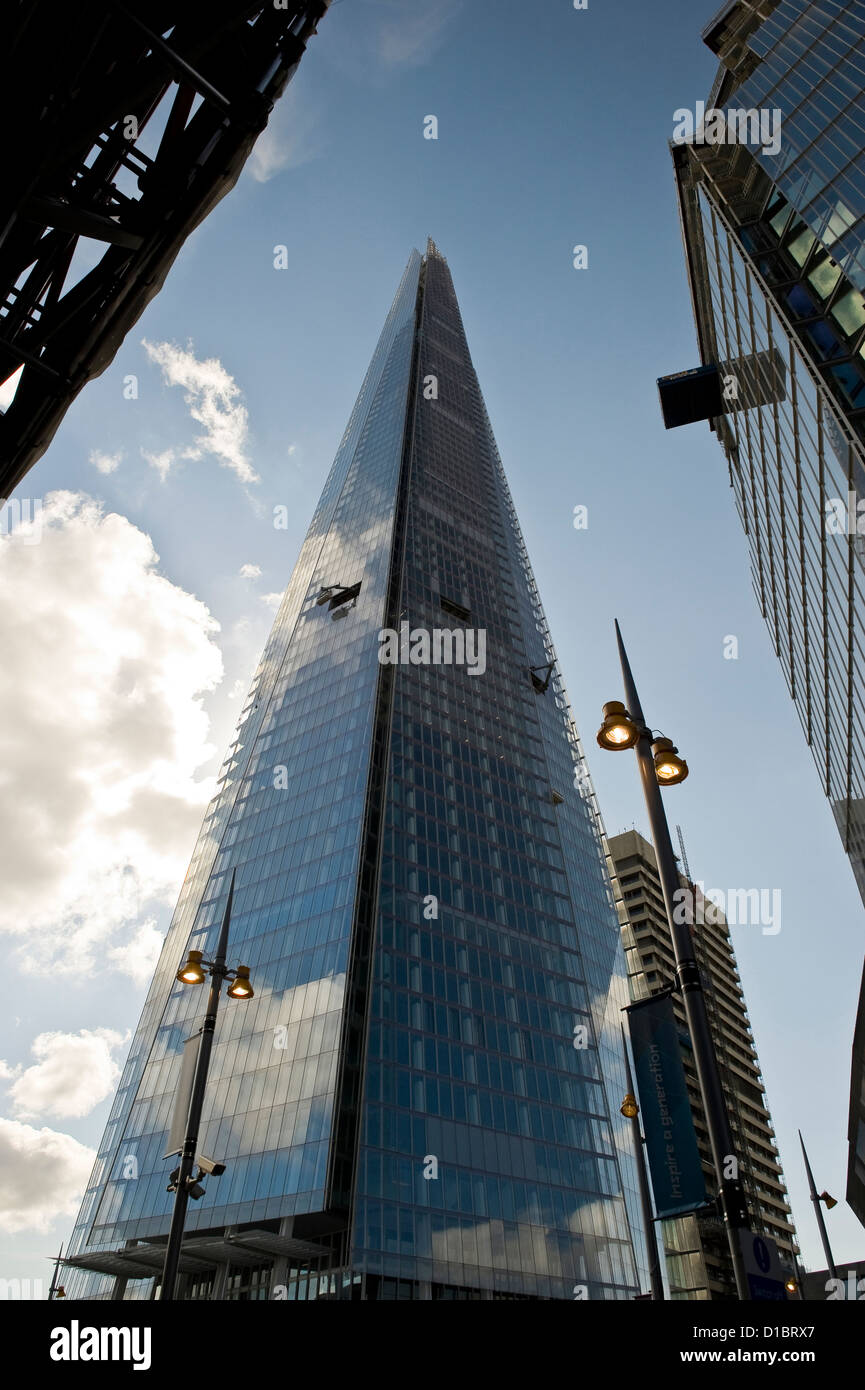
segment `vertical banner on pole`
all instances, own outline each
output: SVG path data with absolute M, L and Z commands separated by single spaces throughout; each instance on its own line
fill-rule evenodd
M 175 1102 L 166 1151 L 162 1156 L 166 1158 L 181 1152 L 185 1139 L 195 1070 L 201 1037 L 201 1033 L 197 1033 L 185 1041 Z
M 627 1011 L 639 1098 L 656 1211 L 658 1217 L 670 1217 L 687 1213 L 705 1205 L 707 1200 L 703 1171 L 694 1128 L 681 1054 L 678 1028 L 670 995 L 661 995 L 631 1006 Z

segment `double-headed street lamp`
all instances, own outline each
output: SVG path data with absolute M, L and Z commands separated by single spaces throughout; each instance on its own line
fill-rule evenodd
M 206 960 L 202 951 L 190 950 L 176 977 L 182 984 L 201 985 L 209 974 L 211 983 L 206 1013 L 201 1031 L 179 1168 L 173 1173 L 175 1197 L 163 1270 L 160 1301 L 173 1301 L 181 1251 L 186 1212 L 189 1198 L 204 1195 L 197 1178 L 193 1176 L 200 1124 L 221 989 L 224 981 L 229 981 L 228 996 L 234 999 L 251 999 L 254 993 L 250 980 L 250 968 L 242 965 L 230 971 L 225 964 L 235 879 L 233 870 L 226 905 L 215 955 L 212 961 Z M 208 1164 L 210 1172 L 222 1171 L 222 1165 Z
M 821 1201 L 825 1206 L 827 1211 L 832 1209 L 838 1203 L 825 1189 L 821 1194 L 817 1193 L 815 1181 L 801 1131 L 798 1132 L 808 1180 L 810 1197 L 814 1207 L 829 1273 L 833 1279 L 837 1279 L 837 1273 L 821 1206 Z
M 52 1301 L 58 1299 L 65 1299 L 66 1295 L 64 1286 L 57 1283 L 58 1275 L 62 1259 L 62 1250 L 63 1248 L 62 1243 L 59 1252 L 57 1256 L 54 1260 L 54 1269 L 52 1278 L 48 1293 L 48 1301 Z
M 609 751 L 617 751 L 635 746 L 643 731 L 650 736 L 656 779 L 662 785 L 673 785 L 684 781 L 688 774 L 688 764 L 678 756 L 678 750 L 669 738 L 655 735 L 644 729 L 629 715 L 622 702 L 612 701 L 603 706 L 604 721 L 597 737 L 598 744 Z
M 708 1132 L 719 1195 L 739 1300 L 748 1301 L 750 1294 L 739 1232 L 749 1229 L 748 1213 L 734 1151 L 732 1134 L 707 1014 L 701 978 L 690 932 L 676 910 L 680 880 L 659 787 L 677 784 L 688 776 L 687 766 L 670 739 L 654 735 L 646 724 L 617 621 L 615 627 L 627 703 L 612 701 L 603 706 L 604 721 L 596 737 L 600 746 L 608 750 L 634 748 L 637 756 L 675 959 L 676 982 L 684 1007 Z M 726 1176 L 733 1169 L 737 1177 Z

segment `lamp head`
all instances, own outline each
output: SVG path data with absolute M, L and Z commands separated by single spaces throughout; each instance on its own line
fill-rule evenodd
M 660 737 L 653 740 L 653 748 L 655 769 L 658 782 L 662 785 L 673 785 L 684 781 L 688 774 L 687 762 L 678 755 L 678 751 L 670 739 Z
M 201 964 L 203 957 L 203 952 L 190 949 L 186 962 L 177 973 L 176 978 L 180 982 L 188 984 L 202 984 L 205 977 Z
M 597 735 L 597 742 L 602 748 L 613 751 L 634 747 L 639 735 L 639 729 L 628 714 L 624 705 L 617 700 L 603 704 L 603 723 Z
M 227 996 L 236 999 L 251 999 L 255 993 L 250 982 L 250 968 L 242 965 L 237 967 L 234 978 L 227 991 Z
M 620 1113 L 625 1117 L 629 1119 L 635 1118 L 639 1112 L 639 1108 L 635 1096 L 629 1092 L 625 1096 L 622 1104 L 620 1108 Z

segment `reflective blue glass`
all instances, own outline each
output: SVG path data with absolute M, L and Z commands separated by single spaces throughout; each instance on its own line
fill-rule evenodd
M 202 828 L 83 1204 L 71 1249 L 83 1268 L 146 1276 L 140 1265 L 155 1267 L 171 1213 L 164 1155 L 184 1040 L 196 1032 L 203 999 L 173 977 L 188 948 L 213 952 L 232 873 L 236 874 L 229 956 L 250 966 L 256 994 L 248 1004 L 223 1003 L 218 1020 L 199 1146 L 227 1166 L 187 1216 L 187 1247 L 200 1263 L 188 1297 L 264 1297 L 270 1280 L 285 1279 L 291 1298 L 350 1295 L 359 1279 L 364 1297 L 481 1296 L 573 1298 L 576 1284 L 593 1298 L 631 1298 L 636 1291 L 637 1202 L 629 1136 L 617 1108 L 624 1086 L 618 1018 L 627 996 L 619 929 L 603 848 L 602 828 L 535 583 L 473 368 L 447 264 L 430 243 L 426 257 L 412 254 L 283 600 Z M 272 1263 L 234 1269 L 226 1242 L 208 1275 L 208 1241 L 246 1241 Z M 110 1282 L 79 1276 L 78 1296 L 110 1290 Z M 136 1257 L 115 1253 L 132 1241 L 143 1242 Z M 391 660 L 381 660 L 387 633 L 396 641 Z
M 776 156 L 751 145 L 760 164 L 830 252 L 852 283 L 865 292 L 865 163 L 862 152 L 865 141 L 865 3 L 861 0 L 782 0 L 747 43 L 762 60 L 753 75 L 737 88 L 729 105 L 736 108 L 778 109 L 781 114 L 781 149 Z

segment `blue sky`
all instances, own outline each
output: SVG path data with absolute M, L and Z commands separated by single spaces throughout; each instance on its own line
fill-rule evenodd
M 720 450 L 705 425 L 664 432 L 655 379 L 698 363 L 668 148 L 675 110 L 707 97 L 716 65 L 698 34 L 717 6 L 691 0 L 519 4 L 514 0 L 339 0 L 328 13 L 239 184 L 190 239 L 159 294 L 104 375 L 84 390 L 18 496 L 44 499 L 42 542 L 4 545 L 9 601 L 0 620 L 5 651 L 0 748 L 12 819 L 0 860 L 6 891 L 0 917 L 21 989 L 0 1028 L 0 1137 L 9 1176 L 0 1197 L 5 1277 L 45 1277 L 48 1256 L 71 1229 L 74 1182 L 101 1134 L 127 1032 L 136 1023 L 152 954 L 169 919 L 207 794 L 301 541 L 410 250 L 432 236 L 449 262 L 480 379 L 609 831 L 645 826 L 635 759 L 603 756 L 593 742 L 603 701 L 621 696 L 612 619 L 620 620 L 649 722 L 673 737 L 691 766 L 688 783 L 665 793 L 671 824 L 682 823 L 693 876 L 709 887 L 781 890 L 782 931 L 735 928 L 734 941 L 806 1265 L 824 1266 L 795 1136 L 803 1128 L 819 1186 L 843 1198 L 851 1038 L 863 956 L 862 905 L 751 589 L 746 548 Z M 837 1261 L 861 1257 L 863 1230 L 843 1203 L 827 1217 Z M 52 1210 L 47 1173 L 35 1156 L 61 1175 L 66 1207 Z M 572 247 L 588 246 L 588 270 L 573 269 Z M 438 116 L 438 140 L 423 139 L 424 116 Z M 738 660 L 723 659 L 726 636 L 738 637 Z M 588 507 L 588 528 L 573 528 L 575 506 Z M 273 528 L 276 505 L 287 507 L 288 528 Z M 288 269 L 274 268 L 274 247 L 286 247 Z

